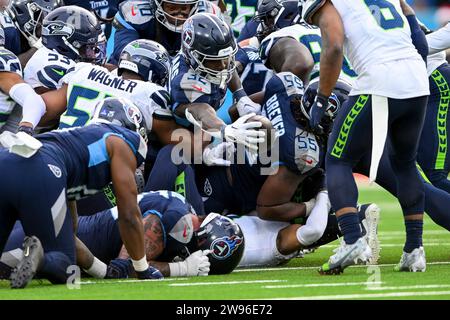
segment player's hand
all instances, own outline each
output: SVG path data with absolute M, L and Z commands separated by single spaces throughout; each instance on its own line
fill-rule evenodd
M 242 144 L 252 150 L 258 150 L 258 143 L 264 142 L 265 136 L 265 131 L 256 130 L 254 129 L 262 127 L 262 123 L 258 121 L 246 122 L 251 117 L 255 116 L 255 113 L 250 113 L 240 118 L 233 123 L 222 128 L 223 135 L 228 142 L 234 142 Z
M 147 279 L 163 279 L 164 277 L 162 273 L 157 269 L 151 266 L 149 266 L 147 270 L 141 272 L 135 271 L 138 279 L 144 280 Z
M 203 153 L 203 162 L 208 166 L 231 166 L 231 161 L 229 160 L 233 155 L 235 151 L 234 143 L 230 142 L 223 142 L 213 147 L 206 147 Z
M 109 265 L 107 267 L 107 272 L 105 278 L 106 279 L 113 279 L 128 278 L 131 273 L 133 269 L 132 263 L 130 259 L 115 259 L 110 261 Z
M 261 105 L 252 101 L 248 96 L 242 96 L 237 102 L 236 106 L 240 117 L 250 113 L 260 114 L 261 112 Z
M 184 262 L 186 263 L 187 269 L 187 276 L 207 276 L 210 270 L 210 264 L 208 256 L 207 256 L 210 252 L 210 250 L 198 250 L 187 257 Z
M 35 135 L 34 134 L 34 132 L 33 127 L 27 124 L 28 125 L 22 125 L 22 123 L 19 125 L 18 132 L 23 132 L 31 136 Z
M 312 106 L 310 110 L 310 125 L 314 133 L 320 134 L 323 133 L 323 129 L 320 125 L 321 120 L 328 106 L 328 97 L 325 96 L 318 93 Z

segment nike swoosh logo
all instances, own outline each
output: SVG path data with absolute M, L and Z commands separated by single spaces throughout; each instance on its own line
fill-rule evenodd
M 136 16 L 136 14 L 134 10 L 134 6 L 132 6 L 131 11 L 132 16 Z
M 186 238 L 187 236 L 187 227 L 185 224 L 183 232 L 183 237 Z
M 60 70 L 52 68 L 52 70 L 56 73 L 61 76 L 63 76 L 65 72 L 64 70 Z

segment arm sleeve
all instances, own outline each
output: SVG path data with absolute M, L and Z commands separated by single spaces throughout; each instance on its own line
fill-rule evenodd
M 428 51 L 428 46 L 427 39 L 424 32 L 421 29 L 415 15 L 408 15 L 407 17 L 406 15 L 407 20 L 408 20 L 411 31 L 411 35 L 412 41 L 417 50 L 422 57 L 426 64 L 429 49 Z
M 427 39 L 429 47 L 429 54 L 433 54 L 447 49 L 450 48 L 450 21 L 447 25 L 440 29 L 428 35 L 427 34 Z

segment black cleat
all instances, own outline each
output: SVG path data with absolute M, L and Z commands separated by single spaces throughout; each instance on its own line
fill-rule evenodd
M 36 273 L 41 267 L 43 263 L 44 253 L 42 245 L 39 239 L 35 235 L 30 237 L 25 237 L 23 245 L 23 258 L 19 263 L 14 269 L 11 274 L 10 282 L 11 288 L 25 288 L 30 281 L 32 280 Z

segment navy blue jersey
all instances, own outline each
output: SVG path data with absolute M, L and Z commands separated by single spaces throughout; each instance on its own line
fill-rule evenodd
M 238 42 L 248 39 L 256 35 L 259 23 L 255 20 L 254 19 L 250 19 L 245 25 L 242 30 L 241 30 L 238 38 L 237 39 Z
M 319 166 L 323 153 L 319 144 L 315 136 L 311 133 L 303 129 L 294 118 L 291 109 L 291 95 L 303 95 L 303 84 L 300 79 L 290 72 L 283 72 L 274 75 L 267 84 L 264 97 L 263 112 L 270 120 L 273 126 L 276 131 L 276 135 L 279 139 L 279 162 L 275 165 L 282 165 L 298 174 L 304 174 Z
M 173 102 L 172 107 L 173 112 L 180 104 L 201 103 L 207 103 L 217 111 L 225 100 L 226 88 L 222 89 L 218 85 L 213 83 L 197 74 L 188 66 L 183 55 L 182 54 L 178 54 L 173 61 L 170 79 L 169 90 Z
M 0 24 L 4 30 L 5 36 L 5 48 L 11 51 L 17 55 L 22 53 L 21 48 L 21 44 L 20 31 L 17 29 L 8 13 L 5 11 L 0 13 Z
M 95 11 L 98 16 L 104 19 L 114 17 L 118 10 L 118 5 L 125 0 L 64 0 L 64 5 L 75 5 L 86 9 L 90 11 Z
M 67 196 L 69 200 L 77 200 L 83 197 L 95 194 L 99 192 L 111 182 L 110 159 L 106 149 L 106 138 L 112 135 L 120 137 L 129 145 L 136 157 L 138 166 L 144 161 L 147 148 L 145 144 L 137 133 L 116 125 L 108 124 L 92 124 L 85 127 L 79 128 L 57 130 L 47 133 L 37 135 L 36 138 L 42 142 L 43 146 L 39 151 L 54 159 L 60 164 L 67 176 Z
M 194 240 L 193 236 L 194 232 L 192 220 L 189 214 L 194 212 L 193 208 L 182 196 L 177 193 L 169 191 L 156 191 L 140 194 L 138 197 L 139 206 L 143 217 L 151 214 L 155 215 L 160 219 L 164 233 L 164 249 L 157 261 L 172 261 L 175 256 L 186 256 L 186 247 L 190 247 Z M 107 263 L 119 255 L 122 243 L 118 226 L 118 211 L 116 206 L 114 208 L 100 212 L 93 216 L 79 217 L 77 235 L 86 245 L 96 257 Z
M 243 70 L 240 76 L 243 87 L 245 91 L 248 95 L 264 90 L 266 84 L 273 74 L 273 71 L 267 68 L 262 61 L 260 57 L 258 49 L 249 46 L 239 49 L 236 55 L 236 61 L 240 63 L 243 67 Z

